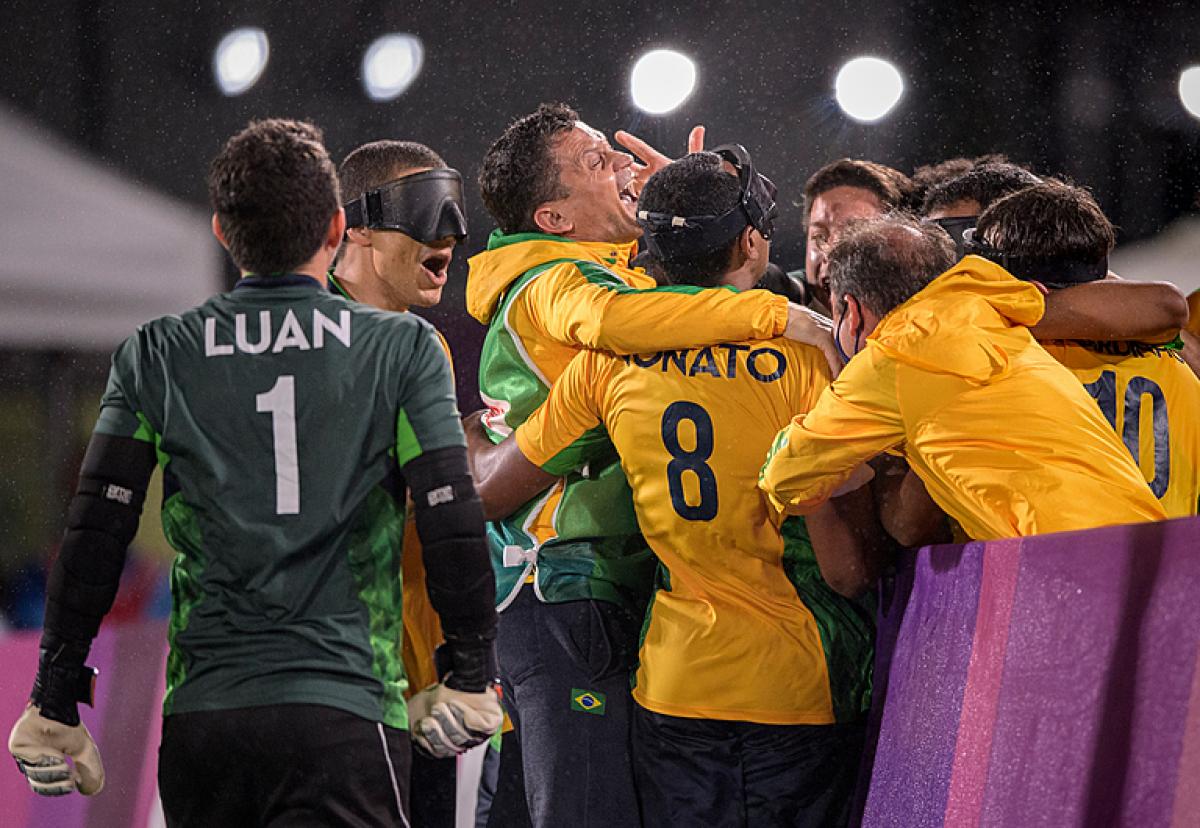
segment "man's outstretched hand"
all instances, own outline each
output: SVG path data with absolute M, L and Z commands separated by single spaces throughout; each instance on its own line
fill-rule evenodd
M 76 791 L 86 795 L 94 795 L 103 788 L 105 776 L 99 752 L 87 728 L 82 723 L 72 726 L 43 717 L 39 707 L 30 703 L 9 734 L 9 750 L 33 791 L 44 796 L 60 796 Z M 66 756 L 71 758 L 73 767 L 67 763 Z
M 638 137 L 626 131 L 620 130 L 613 135 L 616 141 L 635 156 L 641 163 L 635 163 L 635 186 L 638 193 L 651 176 L 674 160 L 660 152 Z M 689 133 L 687 149 L 688 154 L 704 150 L 705 127 L 697 124 Z

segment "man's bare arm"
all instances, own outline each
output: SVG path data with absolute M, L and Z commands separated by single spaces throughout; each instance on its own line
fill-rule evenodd
M 1044 340 L 1070 339 L 1163 341 L 1172 339 L 1187 324 L 1188 310 L 1186 299 L 1180 290 L 1170 283 L 1107 279 L 1052 291 L 1046 298 L 1046 309 L 1042 320 L 1030 329 L 1036 338 Z
M 951 542 L 951 537 L 946 515 L 928 494 L 922 481 L 901 458 L 882 455 L 872 462 L 876 475 L 873 485 L 879 508 L 879 518 L 885 531 L 902 546 L 914 547 Z
M 548 488 L 558 479 L 527 460 L 511 436 L 498 444 L 492 443 L 482 424 L 483 411 L 477 411 L 463 418 L 463 426 L 467 442 L 468 457 L 476 489 L 483 504 L 485 520 L 500 520 L 510 515 L 531 499 Z
M 871 486 L 864 485 L 843 495 L 832 498 L 805 518 L 817 563 L 823 577 L 833 590 L 848 598 L 857 598 L 874 586 L 887 564 L 887 544 L 877 518 Z

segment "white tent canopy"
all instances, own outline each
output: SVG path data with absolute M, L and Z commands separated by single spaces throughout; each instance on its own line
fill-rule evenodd
M 220 249 L 210 235 L 208 214 L 113 173 L 9 110 L 0 109 L 0 282 L 0 348 L 109 350 L 149 319 L 186 310 L 220 289 Z
M 1110 257 L 1111 269 L 1122 277 L 1150 281 L 1168 281 L 1173 283 L 1187 294 L 1200 289 L 1200 215 L 1188 215 L 1177 220 L 1160 233 L 1149 239 L 1120 247 Z

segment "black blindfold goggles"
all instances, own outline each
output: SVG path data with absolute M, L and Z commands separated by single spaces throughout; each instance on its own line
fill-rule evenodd
M 451 236 L 460 242 L 467 236 L 468 229 L 460 175 L 455 169 L 443 168 L 408 175 L 364 194 L 356 200 L 344 205 L 348 228 L 361 227 L 399 231 L 422 243 L 431 243 Z
M 1109 270 L 1108 256 L 1099 260 L 1087 261 L 1071 256 L 1047 256 L 1011 255 L 991 246 L 977 238 L 976 228 L 972 227 L 964 232 L 963 245 L 965 254 L 978 255 L 1001 266 L 1016 278 L 1026 281 L 1037 281 L 1048 287 L 1057 288 L 1105 279 Z
M 723 214 L 685 217 L 639 210 L 638 217 L 648 249 L 660 259 L 670 259 L 719 249 L 729 243 L 747 226 L 753 226 L 765 238 L 771 238 L 777 213 L 775 185 L 765 176 L 755 171 L 749 152 L 739 144 L 726 144 L 711 150 L 736 169 L 740 187 L 739 203 Z

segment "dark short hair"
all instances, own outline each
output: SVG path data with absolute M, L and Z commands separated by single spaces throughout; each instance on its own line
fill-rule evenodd
M 957 259 L 955 245 L 949 234 L 935 224 L 920 222 L 906 214 L 892 213 L 881 217 L 852 222 L 828 255 L 828 270 L 831 295 L 836 303 L 844 303 L 844 295 L 853 295 L 862 305 L 881 317 L 906 301 L 951 267 Z
M 914 187 L 913 202 L 915 208 L 919 208 L 930 191 L 945 182 L 963 175 L 984 164 L 1008 163 L 1008 157 L 1000 153 L 991 153 L 971 158 L 965 157 L 950 158 L 931 164 L 918 166 L 911 175 Z
M 447 166 L 444 160 L 430 148 L 417 142 L 393 140 L 379 140 L 362 145 L 351 152 L 342 162 L 338 171 L 342 197 L 347 202 L 357 199 L 367 192 L 380 187 L 394 180 L 399 169 L 428 168 L 441 169 Z
M 979 203 L 981 212 L 1002 197 L 1040 183 L 1042 179 L 1023 167 L 1009 163 L 989 163 L 978 166 L 962 175 L 944 182 L 928 192 L 921 209 L 921 214 L 926 215 L 938 209 L 943 209 L 961 201 L 970 200 Z
M 845 186 L 866 190 L 874 194 L 881 202 L 885 210 L 908 208 L 913 186 L 912 181 L 900 171 L 876 162 L 858 159 L 843 158 L 821 167 L 806 182 L 803 193 L 805 223 L 807 222 L 815 199 L 834 188 Z
M 322 131 L 310 123 L 283 119 L 254 121 L 228 140 L 210 166 L 207 182 L 210 201 L 233 261 L 244 271 L 263 275 L 290 272 L 311 259 L 323 244 L 331 219 L 341 206 L 336 170 L 323 144 Z
M 1115 232 L 1113 226 L 1088 190 L 1060 181 L 1049 180 L 1026 188 L 997 200 L 979 217 L 975 233 L 979 239 L 1008 255 L 1039 258 L 1067 258 L 1087 262 L 1098 262 L 1106 258 L 1115 245 Z
M 491 146 L 485 155 L 479 176 L 479 184 L 485 207 L 497 222 L 503 234 L 538 231 L 533 218 L 535 210 L 545 203 L 566 197 L 567 192 L 560 182 L 558 165 L 552 151 L 561 136 L 573 129 L 580 116 L 564 103 L 542 103 L 536 111 L 513 122 Z
M 719 156 L 711 152 L 699 152 L 690 154 L 666 166 L 651 177 L 639 195 L 639 210 L 682 216 L 722 215 L 738 204 L 741 190 L 738 178 L 726 171 Z M 728 270 L 737 241 L 736 237 L 722 247 L 714 250 L 698 250 L 687 255 L 661 259 L 660 265 L 670 283 L 705 287 L 717 285 Z

